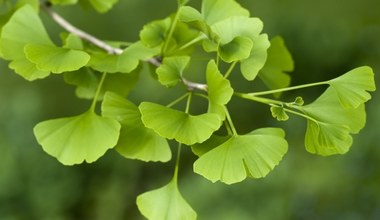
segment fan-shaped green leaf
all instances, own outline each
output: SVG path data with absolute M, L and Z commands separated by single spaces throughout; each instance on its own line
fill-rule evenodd
M 307 129 L 305 139 L 305 145 L 308 152 L 313 153 L 324 156 L 327 156 L 337 154 L 343 154 L 347 152 L 352 144 L 352 138 L 349 132 L 349 127 L 342 125 L 330 124 L 322 122 L 317 123 L 313 121 L 309 120 L 308 121 Z
M 104 97 L 104 100 L 102 104 L 102 115 L 108 117 L 118 120 L 122 126 L 118 143 L 115 148 L 120 154 L 127 158 L 138 159 L 144 161 L 160 161 L 165 162 L 171 160 L 171 153 L 170 148 L 165 138 L 163 138 L 150 129 L 146 128 L 141 121 L 141 115 L 137 106 L 125 99 L 113 93 L 107 92 Z
M 247 37 L 243 37 L 237 36 L 239 37 L 235 37 L 232 41 L 222 45 L 218 48 L 218 53 L 222 60 L 228 63 L 234 62 L 235 61 L 239 61 L 245 59 L 249 57 L 253 46 L 253 42 Z
M 70 5 L 75 4 L 79 1 L 77 0 L 50 0 L 49 2 L 54 5 Z
M 274 106 L 273 105 L 270 109 L 273 117 L 277 119 L 279 121 L 285 121 L 289 119 L 289 117 L 285 111 L 283 107 Z
M 225 116 L 225 110 L 223 106 L 227 104 L 230 100 L 234 92 L 229 81 L 223 77 L 218 68 L 214 60 L 212 60 L 207 64 L 206 76 L 208 88 L 209 106 L 209 112 L 213 113 L 217 113 L 221 118 L 223 120 Z
M 185 69 L 190 61 L 190 57 L 186 56 L 181 56 L 177 57 L 168 57 L 164 58 L 162 65 L 161 65 L 157 68 L 156 73 L 158 74 L 158 78 L 161 84 L 170 87 L 174 86 L 181 80 L 184 69 Z
M 248 80 L 254 80 L 256 77 L 258 73 L 263 67 L 267 59 L 267 49 L 269 48 L 270 44 L 268 37 L 266 34 L 262 34 L 257 37 L 253 39 L 253 47 L 251 52 L 250 57 L 242 61 L 241 62 L 241 71 L 244 77 Z
M 68 72 L 64 74 L 64 79 L 66 83 L 77 86 L 76 91 L 76 95 L 80 98 L 89 99 L 93 99 L 101 77 L 102 73 L 92 71 L 86 68 L 83 68 L 79 70 L 74 72 Z M 130 91 L 134 88 L 138 80 L 138 70 L 128 74 L 117 73 L 113 74 L 108 74 L 104 82 L 98 98 L 101 100 L 105 92 L 106 91 L 110 91 L 118 94 L 122 96 L 128 95 Z
M 263 22 L 258 18 L 247 17 L 241 16 L 234 16 L 216 23 L 211 26 L 212 31 L 219 37 L 222 44 L 225 44 L 231 41 L 238 36 L 243 37 L 247 37 L 251 39 L 258 37 L 263 28 Z
M 356 108 L 363 103 L 371 99 L 371 95 L 366 91 L 374 91 L 376 90 L 374 78 L 374 74 L 371 68 L 367 66 L 362 66 L 364 67 L 359 67 L 352 70 L 346 73 L 341 76 L 327 82 L 334 88 L 338 95 L 341 103 L 343 107 L 348 108 Z
M 74 50 L 66 48 L 62 48 L 50 45 L 31 44 L 27 44 L 24 49 L 25 55 L 32 63 L 36 64 L 37 68 L 44 71 L 48 71 L 54 73 L 58 73 L 74 71 L 79 69 L 87 64 L 90 58 L 90 56 L 85 52 L 78 50 Z
M 178 189 L 177 182 L 174 178 L 168 184 L 161 188 L 147 192 L 142 194 L 137 197 L 137 205 L 141 213 L 147 218 L 151 220 L 195 220 L 197 216 L 195 211 L 191 207 L 184 199 Z
M 221 125 L 219 116 L 217 114 L 209 113 L 204 114 L 195 116 L 157 104 L 148 102 L 144 102 L 140 104 L 139 108 L 142 115 L 142 120 L 145 126 L 154 130 L 163 137 L 170 139 L 174 139 L 181 143 L 183 143 L 187 145 L 191 145 L 196 143 L 200 143 L 208 139 L 214 131 L 216 131 Z
M 230 100 L 233 94 L 233 90 L 229 81 L 229 80 L 225 79 L 220 72 L 214 60 L 210 60 L 207 66 L 206 74 L 206 78 L 208 87 L 208 95 L 211 103 L 212 102 L 220 105 L 224 105 L 227 104 Z
M 52 156 L 57 158 L 60 162 L 66 165 L 72 165 L 81 163 L 85 161 L 89 163 L 93 162 L 105 154 L 108 149 L 113 148 L 116 144 L 119 136 L 120 124 L 115 120 L 98 116 L 93 111 L 89 111 L 78 116 L 50 120 L 41 122 L 35 126 L 34 133 L 39 144 L 41 144 L 45 152 Z
M 305 145 L 308 152 L 326 156 L 336 154 L 342 154 L 348 151 L 352 143 L 352 138 L 350 133 L 357 133 L 365 126 L 366 116 L 364 105 L 361 105 L 354 109 L 347 109 L 343 108 L 336 93 L 333 88 L 330 87 L 315 101 L 311 104 L 299 107 L 305 114 L 309 116 L 307 129 L 305 137 Z
M 122 54 L 118 55 L 114 55 L 103 52 L 98 52 L 91 54 L 91 59 L 88 65 L 92 68 L 100 72 L 113 73 L 129 73 L 137 68 L 140 61 L 147 60 L 155 56 L 160 52 L 159 48 L 149 48 L 145 46 L 140 42 L 136 42 L 124 50 Z
M 140 33 L 140 38 L 142 43 L 149 47 L 156 47 L 163 43 L 165 40 L 166 35 L 169 29 L 171 24 L 171 19 L 169 18 L 165 18 L 167 19 L 153 21 L 144 26 Z
M 291 72 L 294 68 L 294 63 L 291 55 L 287 49 L 282 38 L 278 36 L 272 39 L 270 46 L 267 51 L 268 55 L 266 62 L 264 66 L 259 73 L 259 77 L 261 78 L 268 88 L 273 90 L 286 87 L 290 85 L 291 77 L 285 72 Z M 278 93 L 276 93 L 276 96 L 281 95 Z
M 244 135 L 232 136 L 227 141 L 205 153 L 194 163 L 194 171 L 213 182 L 215 182 L 219 180 L 227 184 L 231 184 L 243 181 L 248 176 L 256 178 L 265 177 L 281 160 L 287 151 L 288 144 L 284 138 L 284 133 L 281 129 L 275 128 L 263 128 Z
M 329 87 L 320 97 L 310 104 L 299 107 L 304 113 L 320 122 L 345 126 L 349 128 L 350 133 L 357 133 L 364 127 L 366 120 L 366 115 L 364 105 L 361 105 L 354 109 L 346 109 L 341 106 L 339 99 L 333 88 Z
M 118 1 L 119 0 L 80 0 L 80 4 L 81 3 L 85 5 L 86 5 L 90 4 L 96 11 L 100 13 L 104 13 L 110 10 Z
M 234 0 L 203 0 L 202 2 L 202 6 L 201 10 L 204 20 L 210 25 L 228 18 L 234 16 L 242 16 L 249 17 L 249 11 L 241 6 L 241 5 Z
M 43 25 L 34 8 L 28 4 L 27 4 L 16 11 L 6 24 L 3 27 L 0 39 L 0 48 L 3 58 L 12 62 L 8 65 L 18 74 L 28 80 L 33 80 L 45 77 L 49 75 L 49 72 L 40 70 L 25 57 L 24 50 L 25 45 L 29 43 L 38 44 L 53 45 L 46 32 Z

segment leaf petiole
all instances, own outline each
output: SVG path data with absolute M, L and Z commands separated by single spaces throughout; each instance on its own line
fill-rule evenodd
M 184 99 L 189 96 L 189 93 L 187 93 L 185 94 L 173 101 L 167 105 L 165 106 L 169 108 L 173 106 L 178 103 Z
M 167 50 L 169 43 L 170 42 L 174 32 L 176 26 L 179 19 L 181 7 L 179 6 L 172 23 L 170 27 L 168 35 L 164 43 L 162 50 L 162 54 L 165 55 L 165 54 L 167 51 Z
M 103 73 L 102 75 L 96 91 L 91 105 L 90 110 L 93 112 L 95 112 L 96 103 L 97 103 L 101 90 L 102 87 L 104 83 L 107 73 Z
M 226 117 L 230 130 L 231 130 L 233 135 L 235 136 L 239 135 L 238 134 L 232 120 L 228 110 L 227 107 L 224 106 Z
M 182 143 L 178 142 L 178 147 L 177 151 L 176 162 L 174 172 L 173 179 L 175 182 L 176 185 L 177 183 L 178 177 L 179 165 L 180 161 L 180 157 L 182 145 Z
M 295 86 L 284 88 L 272 90 L 264 91 L 260 92 L 248 93 L 248 95 L 254 96 L 258 96 L 271 94 L 283 92 L 295 90 L 300 89 L 317 86 L 324 85 L 328 84 L 330 82 L 328 81 L 321 81 L 323 82 L 319 82 L 306 84 Z
M 228 78 L 229 76 L 232 72 L 237 63 L 237 61 L 236 61 L 232 63 L 226 73 L 225 72 L 224 78 Z

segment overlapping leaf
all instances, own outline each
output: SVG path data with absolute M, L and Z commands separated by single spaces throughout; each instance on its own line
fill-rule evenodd
M 209 107 L 209 112 L 216 113 L 220 116 L 223 121 L 225 116 L 225 111 L 224 107 L 230 100 L 233 94 L 233 90 L 229 81 L 223 77 L 218 68 L 214 60 L 212 60 L 207 64 L 206 75 L 207 83 L 208 87 Z
M 51 45 L 31 44 L 27 44 L 24 48 L 25 55 L 30 61 L 36 65 L 38 69 L 54 73 L 60 73 L 78 70 L 79 69 L 87 64 L 90 58 L 90 56 L 85 52 L 78 50 L 74 50 L 66 48 L 62 48 Z
M 142 120 L 145 126 L 154 130 L 163 137 L 170 139 L 174 139 L 179 142 L 187 145 L 191 145 L 196 143 L 200 143 L 208 139 L 214 131 L 216 131 L 221 125 L 219 115 L 212 113 L 207 113 L 195 116 L 154 103 L 144 102 L 140 104 L 139 108 L 142 115 Z
M 30 43 L 37 44 L 53 45 L 46 32 L 42 23 L 33 7 L 29 5 L 25 5 L 15 12 L 8 22 L 3 27 L 0 40 L 0 48 L 3 58 L 11 61 L 9 67 L 15 70 L 16 73 L 28 80 L 33 80 L 45 77 L 49 75 L 49 71 L 43 71 L 36 68 L 36 66 L 27 59 L 24 53 L 24 49 L 25 45 Z
M 39 144 L 41 144 L 45 152 L 52 156 L 57 158 L 60 162 L 66 165 L 72 165 L 81 163 L 85 161 L 89 163 L 93 162 L 105 154 L 108 149 L 113 148 L 116 144 L 119 136 L 120 124 L 114 119 L 100 117 L 90 110 L 85 113 L 77 116 L 50 120 L 41 122 L 35 126 L 34 133 Z
M 341 76 L 327 82 L 335 89 L 335 90 L 343 107 L 348 108 L 356 108 L 363 103 L 371 99 L 371 95 L 366 91 L 375 91 L 376 89 L 374 79 L 374 74 L 371 68 L 367 66 L 362 66 L 364 67 L 359 67 L 352 70 L 346 73 Z
M 125 49 L 122 54 L 118 55 L 107 54 L 106 52 L 96 52 L 91 54 L 91 59 L 88 65 L 92 68 L 100 72 L 115 73 L 129 73 L 137 68 L 140 61 L 144 61 L 150 59 L 160 53 L 159 48 L 151 48 L 147 47 L 138 41 Z
M 118 120 L 122 126 L 118 143 L 115 149 L 122 155 L 127 158 L 143 160 L 144 161 L 160 161 L 165 162 L 170 160 L 171 156 L 170 148 L 165 138 L 161 137 L 152 130 L 145 127 L 141 120 L 141 115 L 137 106 L 125 99 L 113 93 L 107 92 L 102 103 L 102 115 L 108 117 Z
M 184 69 L 185 69 L 190 61 L 190 57 L 186 56 L 178 56 L 176 57 L 168 57 L 164 58 L 162 65 L 159 66 L 156 70 L 157 75 L 160 82 L 163 85 L 170 87 L 174 86 L 181 80 Z
M 171 20 L 170 18 L 166 18 L 166 19 L 159 20 L 151 22 L 144 26 L 140 33 L 140 38 L 142 43 L 147 46 L 150 47 L 156 47 L 162 44 L 165 40 L 167 32 L 169 29 L 171 24 Z
M 221 21 L 230 17 L 237 16 L 242 16 L 249 17 L 249 11 L 241 6 L 241 5 L 234 0 L 204 0 L 202 1 L 201 12 L 203 17 L 207 24 L 211 25 L 219 21 Z
M 89 5 L 91 5 L 96 11 L 100 13 L 104 13 L 110 10 L 118 1 L 119 0 L 79 0 L 80 3 L 86 6 Z
M 83 68 L 79 70 L 74 72 L 68 72 L 64 74 L 64 79 L 66 83 L 76 86 L 76 94 L 79 98 L 90 99 L 94 98 L 95 93 L 97 88 L 102 74 L 91 70 L 86 68 Z M 135 86 L 138 80 L 138 70 L 136 70 L 131 73 L 127 74 L 118 73 L 112 74 L 108 74 L 106 77 L 99 95 L 99 99 L 101 99 L 106 91 L 110 91 L 118 94 L 122 96 L 126 96 Z
M 261 78 L 268 88 L 273 90 L 286 87 L 290 85 L 291 77 L 286 73 L 294 70 L 294 63 L 292 57 L 290 53 L 287 49 L 282 38 L 278 36 L 271 39 L 271 43 L 268 49 L 268 56 L 264 66 L 261 70 L 258 76 Z M 280 94 L 276 94 L 277 97 Z
M 177 219 L 186 220 L 195 220 L 197 217 L 196 213 L 191 207 L 184 199 L 178 189 L 177 182 L 174 178 L 168 184 L 161 188 L 147 192 L 142 194 L 137 197 L 137 205 L 142 214 L 147 218 L 151 220 L 179 220 Z
M 329 87 L 319 98 L 312 103 L 299 108 L 309 117 L 305 140 L 306 149 L 311 153 L 314 153 L 326 156 L 334 154 L 342 154 L 348 151 L 352 143 L 352 138 L 350 133 L 357 133 L 364 127 L 366 120 L 366 116 L 365 109 L 363 104 L 354 109 L 355 108 L 343 108 L 336 93 L 333 88 Z
M 284 136 L 285 134 L 283 130 L 278 128 L 261 128 L 245 135 L 236 135 L 231 137 L 221 144 L 219 143 L 224 139 L 219 139 L 219 141 L 210 140 L 212 144 L 219 144 L 221 145 L 211 147 L 208 141 L 193 147 L 200 149 L 205 145 L 205 149 L 211 149 L 205 153 L 200 150 L 194 150 L 203 153 L 200 157 L 194 164 L 194 171 L 213 182 L 221 181 L 227 184 L 231 184 L 243 181 L 248 176 L 255 178 L 261 178 L 266 176 L 281 160 L 287 151 L 288 146 Z
M 235 37 L 246 37 L 250 39 L 252 44 L 247 57 L 241 56 L 236 60 L 241 60 L 241 70 L 244 77 L 248 80 L 253 80 L 256 76 L 265 63 L 267 58 L 267 50 L 270 45 L 270 43 L 266 34 L 260 34 L 263 28 L 263 22 L 258 18 L 252 18 L 240 16 L 235 16 L 226 19 L 215 24 L 211 26 L 213 33 L 219 37 L 222 45 L 232 41 Z M 248 47 L 243 44 L 238 44 L 236 46 L 248 49 Z M 229 62 L 225 58 L 224 61 Z

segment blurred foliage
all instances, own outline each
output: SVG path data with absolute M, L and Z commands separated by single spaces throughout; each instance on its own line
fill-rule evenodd
M 86 219 L 97 220 L 142 219 L 135 204 L 135 199 L 138 194 L 161 186 L 170 179 L 173 164 L 145 164 L 123 158 L 113 151 L 95 163 L 69 167 L 63 166 L 53 158 L 44 153 L 33 137 L 32 128 L 39 121 L 60 116 L 66 116 L 81 113 L 90 103 L 76 98 L 73 87 L 67 87 L 59 76 L 32 83 L 26 82 L 7 68 L 5 63 L 0 61 L 0 220 L 41 220 Z M 290 121 L 280 124 L 287 132 L 290 148 L 282 163 L 266 178 L 259 180 L 250 180 L 231 186 L 219 183 L 213 184 L 192 172 L 193 156 L 189 156 L 189 149 L 185 149 L 181 168 L 179 186 L 185 197 L 198 213 L 199 219 L 240 220 L 256 219 L 260 220 L 293 219 L 340 219 L 344 220 L 369 219 L 380 219 L 380 151 L 379 144 L 380 106 L 379 91 L 368 104 L 366 128 L 354 140 L 354 144 L 347 155 L 328 157 L 319 157 L 306 153 L 303 142 L 304 120 L 292 117 Z M 290 0 L 240 0 L 241 4 L 250 9 L 253 15 L 262 18 L 269 36 L 282 35 L 295 60 L 295 71 L 292 75 L 292 85 L 330 79 L 360 65 L 373 66 L 378 82 L 380 69 L 380 2 L 373 0 L 330 0 L 312 1 Z M 146 22 L 163 17 L 175 10 L 176 2 L 172 0 L 153 1 L 149 0 L 121 0 L 110 13 L 99 15 L 93 10 L 76 7 L 56 8 L 62 15 L 79 27 L 103 39 L 136 41 L 138 32 Z M 269 109 L 240 100 L 234 100 L 230 110 L 239 109 L 239 114 L 231 115 L 243 132 L 265 125 L 279 124 L 270 115 Z M 137 101 L 143 99 L 163 102 L 176 95 L 168 92 L 145 72 L 139 82 L 143 87 L 131 94 L 131 99 Z M 44 21 L 53 39 L 58 40 L 59 27 L 43 14 Z M 260 86 L 246 83 L 239 86 L 244 90 Z M 284 95 L 291 100 L 298 94 L 292 92 Z M 307 90 L 309 97 L 315 96 L 315 90 Z M 154 96 L 148 96 L 146 88 L 155 92 Z M 199 5 L 199 1 L 193 0 L 190 4 Z M 242 83 L 237 76 L 233 83 Z M 198 67 L 191 67 L 196 71 Z

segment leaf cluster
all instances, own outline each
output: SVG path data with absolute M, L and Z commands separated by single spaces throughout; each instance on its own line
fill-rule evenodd
M 181 146 L 188 146 L 198 158 L 193 164 L 194 171 L 212 182 L 220 181 L 229 184 L 238 183 L 247 178 L 263 178 L 278 165 L 287 152 L 288 146 L 283 129 L 274 127 L 260 128 L 242 135 L 238 132 L 228 111 L 228 105 L 233 96 L 267 105 L 273 117 L 280 121 L 288 121 L 291 115 L 300 116 L 306 119 L 305 147 L 308 152 L 324 156 L 346 153 L 353 143 L 352 134 L 356 134 L 364 127 L 366 119 L 365 104 L 371 97 L 370 92 L 375 90 L 374 74 L 371 68 L 366 66 L 356 68 L 332 80 L 290 87 L 291 79 L 289 74 L 294 68 L 294 62 L 282 38 L 277 36 L 270 39 L 263 31 L 263 23 L 259 18 L 250 16 L 250 12 L 234 0 L 203 0 L 200 10 L 187 5 L 188 1 L 178 0 L 178 7 L 174 15 L 150 22 L 143 27 L 136 42 L 103 42 L 94 37 L 57 20 L 57 15 L 48 6 L 41 7 L 68 31 L 61 35 L 61 45 L 54 44 L 39 17 L 40 12 L 39 1 L 23 0 L 2 16 L 0 40 L 0 57 L 9 62 L 9 68 L 28 81 L 46 78 L 53 74 L 61 74 L 66 83 L 75 86 L 77 97 L 92 100 L 92 104 L 86 112 L 76 116 L 47 120 L 37 124 L 34 129 L 35 136 L 44 151 L 66 165 L 95 162 L 110 149 L 115 149 L 122 157 L 149 162 L 167 162 L 173 157 L 168 140 L 173 140 L 178 143 L 178 153 L 173 178 L 166 186 L 140 195 L 137 199 L 137 204 L 143 215 L 150 219 L 195 219 L 197 215 L 180 194 L 177 181 Z M 137 105 L 128 100 L 128 95 L 135 87 L 144 64 L 150 65 L 154 78 L 166 89 L 184 85 L 185 91 L 169 104 L 143 101 Z M 329 86 L 315 101 L 305 104 L 300 95 L 291 102 L 280 100 L 282 92 L 322 85 Z M 238 88 L 233 88 L 228 76 L 238 71 L 248 81 L 260 80 L 269 88 L 266 92 L 240 93 Z M 56 7 L 78 4 L 92 7 L 101 14 L 109 10 L 118 1 L 84 0 L 51 0 L 50 4 Z M 204 82 L 193 82 L 187 79 L 193 75 L 187 66 L 198 61 L 195 49 L 200 49 L 210 56 L 207 65 L 203 67 Z M 207 111 L 197 115 L 191 112 L 192 99 L 207 99 Z M 96 105 L 101 100 L 101 113 L 96 113 Z M 186 109 L 181 109 L 176 106 L 181 102 L 186 102 Z

